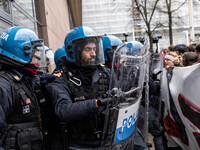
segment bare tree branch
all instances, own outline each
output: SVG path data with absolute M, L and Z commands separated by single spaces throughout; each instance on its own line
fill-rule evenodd
M 149 20 L 149 24 L 151 22 L 152 18 L 157 7 L 157 2 L 158 4 L 159 0 L 156 0 L 153 6 L 153 9 Z
M 188 0 L 185 0 L 184 2 L 179 5 L 176 9 L 170 11 L 172 12 L 172 13 L 179 10 Z
M 150 44 L 150 49 L 152 49 L 152 35 L 155 30 L 156 29 L 160 27 L 162 25 L 157 24 L 156 23 L 154 27 L 152 22 L 156 9 L 157 11 L 157 5 L 160 0 L 154 0 L 153 2 L 148 0 L 131 0 L 133 1 L 131 2 L 136 4 L 136 8 L 144 22 L 146 26 L 145 32 L 146 32 L 149 38 Z M 151 29 L 152 27 L 153 25 L 153 30 Z

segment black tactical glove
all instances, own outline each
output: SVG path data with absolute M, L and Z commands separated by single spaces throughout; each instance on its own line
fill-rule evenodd
M 52 81 L 56 78 L 56 76 L 52 74 L 47 74 L 49 73 L 45 74 L 42 74 L 42 75 L 40 79 L 40 83 L 42 86 L 46 86 L 46 84 Z
M 113 98 L 103 98 L 105 99 L 99 98 L 101 99 L 97 99 L 97 105 L 100 106 L 106 106 L 108 102 L 109 103 L 110 103 L 112 99 Z
M 116 101 L 116 102 L 120 103 L 125 101 L 125 95 L 123 91 L 120 90 L 122 89 L 114 88 L 113 88 L 110 93 L 114 98 Z

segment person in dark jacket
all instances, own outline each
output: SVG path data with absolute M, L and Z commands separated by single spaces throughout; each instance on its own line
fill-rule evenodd
M 60 78 L 56 78 L 52 83 L 48 83 L 47 90 L 54 106 L 55 112 L 61 122 L 66 125 L 66 129 L 63 134 L 65 134 L 67 130 L 67 135 L 62 139 L 66 139 L 63 143 L 63 148 L 74 149 L 99 149 L 101 145 L 102 134 L 104 122 L 104 116 L 101 112 L 101 106 L 106 99 L 106 92 L 108 91 L 109 79 L 109 70 L 100 65 L 104 63 L 104 58 L 101 37 L 97 36 L 95 32 L 90 28 L 81 26 L 73 29 L 66 35 L 64 46 L 65 46 L 66 55 L 66 59 L 64 62 L 64 66 L 63 74 Z
M 43 57 L 43 53 L 41 47 L 43 46 L 42 42 L 35 33 L 31 30 L 27 28 L 23 27 L 12 27 L 5 30 L 2 34 L 0 38 L 0 66 L 2 67 L 0 73 L 0 117 L 0 149 L 4 149 L 6 150 L 10 149 L 17 150 L 39 150 L 43 148 L 43 135 L 41 129 L 41 119 L 39 103 L 38 94 L 38 89 L 40 85 L 40 79 L 37 75 L 37 69 L 39 66 L 39 64 Z

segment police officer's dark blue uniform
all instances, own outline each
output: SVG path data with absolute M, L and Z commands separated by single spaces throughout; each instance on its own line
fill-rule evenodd
M 41 58 L 38 52 L 38 47 L 42 47 L 42 41 L 38 39 L 37 35 L 29 29 L 22 27 L 13 27 L 9 28 L 3 32 L 0 38 L 0 64 L 2 68 L 0 72 L 0 98 L 1 96 L 0 103 L 0 148 L 4 149 L 25 150 L 27 149 L 36 150 L 42 149 L 43 139 L 41 128 L 41 119 L 40 112 L 39 103 L 34 92 L 36 86 L 39 81 L 39 77 L 35 75 L 37 72 L 35 67 L 38 65 L 38 59 Z
M 65 39 L 66 58 L 68 62 L 71 66 L 65 64 L 65 67 L 63 76 L 54 80 L 53 82 L 48 84 L 47 89 L 55 107 L 55 112 L 61 121 L 66 123 L 68 131 L 68 139 L 69 149 L 96 149 L 100 148 L 101 142 L 104 119 L 104 117 L 99 111 L 97 103 L 97 99 L 101 99 L 105 96 L 108 89 L 109 79 L 109 69 L 105 69 L 104 67 L 98 64 L 104 63 L 103 52 L 101 41 L 101 38 L 97 36 L 93 30 L 87 27 L 78 27 L 71 30 L 67 35 Z

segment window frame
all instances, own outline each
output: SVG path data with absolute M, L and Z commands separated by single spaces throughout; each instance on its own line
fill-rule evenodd
M 31 0 L 32 5 L 31 3 L 32 9 L 33 7 L 35 8 L 31 10 L 33 11 L 33 16 L 32 16 L 21 7 L 17 2 L 13 1 L 11 1 L 9 0 L 8 3 L 10 14 L 5 12 L 6 11 L 0 10 L 0 22 L 4 22 L 12 26 L 22 26 L 29 27 L 25 25 L 24 26 L 23 22 L 19 22 L 14 16 L 13 11 L 14 8 L 21 13 L 31 21 L 33 22 L 34 28 L 34 32 L 38 33 L 38 30 L 37 23 L 42 24 L 36 19 L 35 0 Z

